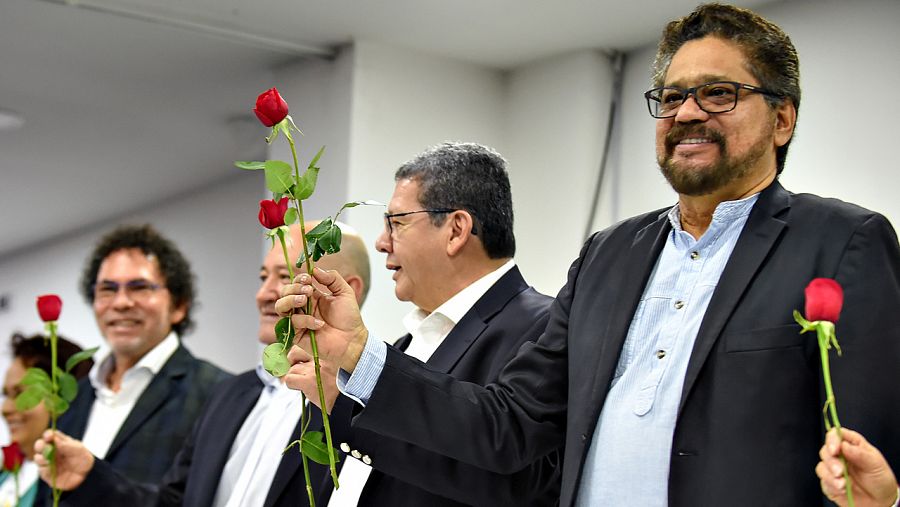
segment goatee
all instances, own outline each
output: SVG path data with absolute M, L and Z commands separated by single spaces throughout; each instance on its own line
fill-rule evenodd
M 747 152 L 745 156 L 736 159 L 730 156 L 725 138 L 720 132 L 700 125 L 683 125 L 677 124 L 667 133 L 665 141 L 665 153 L 658 161 L 661 172 L 675 191 L 681 195 L 696 196 L 708 195 L 745 176 L 764 154 L 767 146 L 766 141 L 772 142 L 765 136 Z M 719 147 L 719 159 L 708 167 L 681 167 L 673 158 L 675 148 L 685 138 L 707 138 Z

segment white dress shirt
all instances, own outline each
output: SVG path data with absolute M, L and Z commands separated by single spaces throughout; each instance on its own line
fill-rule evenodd
M 504 275 L 515 266 L 514 260 L 510 260 L 497 269 L 477 280 L 450 298 L 430 314 L 417 307 L 404 317 L 403 324 L 412 337 L 405 353 L 426 363 L 455 326 L 484 294 Z M 362 491 L 371 471 L 371 467 L 356 459 L 346 459 L 339 475 L 340 488 L 334 491 L 329 502 L 329 507 L 349 507 L 357 505 Z
M 93 404 L 82 441 L 87 448 L 98 458 L 104 458 L 121 427 L 142 394 L 152 380 L 178 348 L 179 342 L 177 335 L 173 331 L 161 342 L 147 353 L 132 367 L 125 372 L 122 378 L 119 391 L 115 392 L 107 386 L 106 379 L 115 366 L 115 360 L 111 351 L 107 349 L 100 355 L 102 359 L 95 364 L 89 373 L 89 379 L 95 391 L 96 398 Z
M 288 388 L 278 379 L 267 373 L 260 364 L 255 371 L 264 385 L 257 402 L 243 423 L 231 447 L 212 507 L 258 507 L 263 505 L 280 464 L 282 456 L 300 419 L 302 406 L 300 393 Z M 305 503 L 306 499 L 297 499 L 298 505 Z M 288 452 L 300 452 L 295 447 Z
M 24 460 L 19 470 L 19 481 L 18 490 L 20 498 L 24 496 L 28 491 L 38 480 L 38 468 L 35 463 L 29 460 Z M 17 504 L 15 479 L 13 474 L 10 472 L 6 479 L 0 485 L 0 507 L 15 507 Z

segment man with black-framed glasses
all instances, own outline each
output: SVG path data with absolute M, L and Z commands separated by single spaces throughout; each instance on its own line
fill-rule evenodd
M 124 225 L 113 230 L 99 240 L 87 260 L 80 287 L 84 297 L 92 306 L 98 327 L 107 345 L 99 352 L 89 376 L 81 381 L 78 395 L 57 426 L 63 432 L 82 441 L 95 456 L 103 458 L 121 474 L 140 482 L 158 482 L 173 461 L 215 385 L 230 376 L 212 364 L 194 357 L 181 343 L 181 339 L 193 326 L 191 311 L 195 301 L 194 276 L 187 260 L 175 244 L 149 225 Z
M 497 473 L 514 469 L 553 449 L 564 449 L 560 506 L 812 506 L 826 503 L 813 471 L 824 436 L 822 382 L 816 338 L 800 334 L 791 312 L 804 309 L 804 287 L 815 277 L 835 278 L 844 288 L 844 305 L 837 328 L 844 356 L 831 362 L 842 423 L 859 430 L 882 451 L 895 470 L 900 462 L 900 391 L 897 387 L 897 367 L 900 363 L 900 249 L 895 232 L 884 216 L 845 202 L 787 191 L 778 181 L 794 131 L 800 99 L 799 59 L 791 40 L 780 28 L 745 8 L 708 3 L 665 27 L 654 65 L 654 88 L 645 94 L 656 126 L 656 157 L 662 172 L 678 196 L 677 204 L 625 220 L 588 238 L 552 308 L 547 329 L 533 346 L 525 345 L 488 389 L 438 374 L 373 340 L 348 301 L 348 290 L 338 276 L 318 272 L 314 275 L 330 291 L 328 300 L 312 292 L 307 276 L 285 290 L 275 309 L 285 315 L 314 297 L 318 302 L 317 315 L 293 315 L 294 325 L 317 330 L 319 351 L 347 373 L 338 387 L 364 405 L 353 424 L 386 437 L 400 438 Z M 415 401 L 396 412 L 386 394 Z
M 400 167 L 395 175 L 396 186 L 384 217 L 384 227 L 375 243 L 377 250 L 386 254 L 385 267 L 393 272 L 396 298 L 417 306 L 402 321 L 409 333 L 393 344 L 398 349 L 457 379 L 485 385 L 496 380 L 497 374 L 523 343 L 534 341 L 544 328 L 552 299 L 535 291 L 526 282 L 513 261 L 515 250 L 512 199 L 505 159 L 490 148 L 472 143 L 444 143 L 427 150 Z M 558 494 L 558 459 L 556 451 L 508 474 L 496 474 L 443 457 L 397 439 L 389 439 L 349 427 L 354 401 L 341 396 L 332 410 L 332 431 L 344 454 L 339 489 L 331 493 L 330 506 L 358 505 L 363 506 L 554 505 Z M 295 366 L 291 373 L 298 379 L 313 366 L 307 360 Z M 407 400 L 397 396 L 393 409 L 403 413 Z M 450 431 L 452 427 L 440 425 L 434 431 Z

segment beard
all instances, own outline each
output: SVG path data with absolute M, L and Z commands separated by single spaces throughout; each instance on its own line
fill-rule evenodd
M 687 125 L 675 124 L 667 134 L 665 140 L 665 152 L 657 161 L 662 173 L 671 186 L 678 194 L 692 196 L 708 195 L 726 186 L 730 183 L 745 177 L 765 154 L 772 141 L 773 127 L 758 140 L 743 156 L 735 157 L 729 153 L 727 142 L 721 132 L 699 125 Z M 717 161 L 706 167 L 683 167 L 673 160 L 675 148 L 682 139 L 700 137 L 709 139 L 718 146 L 720 155 Z

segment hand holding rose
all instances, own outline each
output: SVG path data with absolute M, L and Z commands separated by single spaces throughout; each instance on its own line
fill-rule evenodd
M 854 501 L 857 507 L 892 507 L 897 500 L 898 492 L 897 480 L 881 452 L 869 443 L 859 433 L 842 427 L 843 442 L 834 428 L 827 433 L 825 442 L 820 451 L 820 461 L 815 470 L 820 479 L 822 490 L 828 498 L 843 507 L 847 505 L 846 487 L 840 455 L 844 456 L 852 484 Z
M 293 284 L 284 285 L 281 292 L 282 296 L 275 304 L 275 310 L 281 316 L 291 316 L 292 325 L 299 331 L 315 330 L 320 358 L 352 373 L 361 355 L 369 333 L 361 318 L 355 292 L 336 271 L 326 271 L 316 268 L 311 276 L 307 274 L 298 275 Z M 298 343 L 305 351 L 311 353 L 309 337 L 304 331 L 303 336 Z M 312 299 L 315 308 L 313 316 L 293 311 L 303 312 L 308 299 Z M 318 290 L 313 286 L 313 276 L 319 284 L 325 287 L 326 291 Z
M 35 452 L 34 461 L 38 466 L 41 479 L 50 484 L 52 480 L 50 461 L 44 456 L 44 452 L 50 445 L 55 445 L 56 477 L 56 488 L 65 491 L 70 491 L 81 485 L 94 465 L 95 458 L 83 443 L 68 436 L 58 431 L 47 430 L 35 444 Z
M 287 357 L 292 365 L 289 371 L 282 379 L 289 388 L 301 391 L 305 394 L 311 403 L 322 409 L 317 392 L 317 388 L 314 363 L 310 354 L 298 346 L 293 346 Z M 324 410 L 330 415 L 336 400 L 340 393 L 336 384 L 337 369 L 330 361 L 320 360 L 320 371 L 327 404 Z

